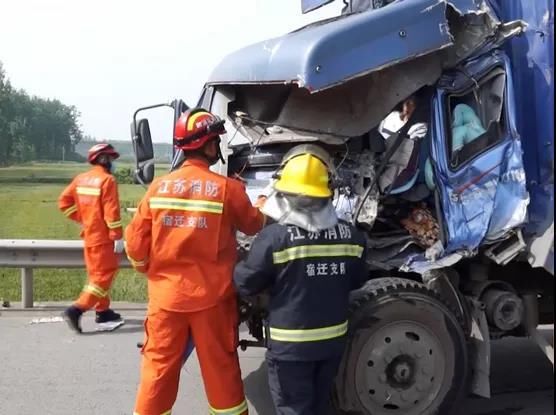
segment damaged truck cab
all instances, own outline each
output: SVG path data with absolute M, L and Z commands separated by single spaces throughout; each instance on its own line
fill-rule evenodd
M 222 174 L 243 176 L 252 200 L 267 192 L 284 154 L 295 145 L 309 143 L 322 145 L 335 161 L 334 202 L 339 216 L 364 229 L 368 238 L 369 282 L 352 294 L 349 340 L 332 401 L 339 413 L 420 415 L 449 413 L 468 392 L 489 398 L 490 340 L 508 336 L 530 336 L 536 338 L 553 362 L 553 349 L 536 331 L 538 324 L 554 324 L 553 231 L 554 86 L 553 81 L 553 1 L 541 0 L 351 0 L 339 17 L 317 22 L 279 38 L 249 46 L 226 57 L 209 78 L 198 104 L 227 120 L 227 133 L 222 144 L 228 163 L 218 166 Z M 153 156 L 148 121 L 138 120 L 136 112 L 132 126 L 138 181 L 147 183 L 153 180 Z M 264 344 L 264 311 L 254 305 L 245 319 L 255 339 L 243 345 Z M 303 0 L 304 11 L 310 11 L 332 0 Z M 173 101 L 174 121 L 188 108 L 182 101 Z M 239 234 L 240 247 L 248 251 L 250 240 Z M 173 167 L 180 165 L 184 156 L 176 151 Z

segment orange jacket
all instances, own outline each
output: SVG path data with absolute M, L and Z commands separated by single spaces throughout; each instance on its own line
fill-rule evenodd
M 102 245 L 122 238 L 122 223 L 120 217 L 120 208 L 116 179 L 101 166 L 95 166 L 89 171 L 78 175 L 73 180 L 64 190 L 60 196 L 58 202 L 59 208 L 66 216 L 82 225 L 82 230 L 81 234 L 87 247 Z
M 251 236 L 264 227 L 264 217 L 251 203 L 245 191 L 243 184 L 236 180 L 211 172 L 207 164 L 199 160 L 189 160 L 179 169 L 157 180 L 151 185 L 126 231 L 126 251 L 131 262 L 140 271 L 148 273 L 149 302 L 165 310 L 183 312 L 199 311 L 216 305 L 220 299 L 235 292 L 232 283 L 232 272 L 237 260 L 236 229 Z

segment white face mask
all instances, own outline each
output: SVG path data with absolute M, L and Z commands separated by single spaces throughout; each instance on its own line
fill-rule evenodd
M 116 172 L 117 166 L 115 161 L 112 161 L 110 165 L 110 173 L 113 174 Z

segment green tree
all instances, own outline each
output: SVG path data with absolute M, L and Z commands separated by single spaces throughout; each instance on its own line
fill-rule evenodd
M 83 135 L 79 122 L 80 114 L 74 106 L 68 106 L 55 99 L 44 99 L 36 96 L 31 97 L 23 90 L 15 90 L 9 82 L 0 62 L 0 165 L 39 159 L 48 160 L 60 160 L 64 157 L 68 158 L 75 154 L 75 145 L 83 139 Z
M 10 110 L 11 106 L 10 99 L 12 92 L 12 88 L 3 69 L 2 63 L 0 61 L 0 165 L 8 163 L 9 158 L 9 154 L 11 150 L 11 143 L 9 131 L 9 123 L 12 117 Z

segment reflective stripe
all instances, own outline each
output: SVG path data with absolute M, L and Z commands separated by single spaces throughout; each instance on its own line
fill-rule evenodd
M 299 259 L 315 257 L 361 257 L 363 253 L 363 247 L 358 245 L 346 244 L 336 244 L 332 245 L 307 245 L 294 247 L 273 253 L 273 260 L 274 264 L 280 264 Z
M 151 209 L 168 209 L 188 211 L 199 212 L 204 212 L 222 214 L 223 210 L 223 203 L 203 200 L 182 199 L 176 198 L 154 197 L 149 200 L 149 205 Z
M 247 411 L 248 410 L 248 406 L 246 401 L 244 400 L 241 404 L 235 407 L 227 409 L 216 409 L 211 406 L 210 409 L 210 415 L 240 415 Z
M 159 415 L 171 415 L 171 410 L 164 412 Z M 138 412 L 133 412 L 133 415 L 140 415 L 140 413 Z
M 88 283 L 83 289 L 83 291 L 86 292 L 90 293 L 98 297 L 103 298 L 107 296 L 108 296 L 108 291 L 107 291 L 96 285 L 91 283 Z
M 336 338 L 344 336 L 348 331 L 348 321 L 338 325 L 314 329 L 307 329 L 295 330 L 281 329 L 270 327 L 270 338 L 275 341 L 292 342 L 307 342 L 322 341 Z
M 106 222 L 108 228 L 110 229 L 114 229 L 118 228 L 122 226 L 122 224 L 121 220 L 117 220 L 119 221 L 110 222 Z
M 193 129 L 198 118 L 205 116 L 206 117 L 211 115 L 206 112 L 207 111 L 199 111 L 199 112 L 192 114 L 187 121 L 187 130 L 189 131 L 193 130 Z
M 76 205 L 74 205 L 70 207 L 63 211 L 63 213 L 65 216 L 69 216 L 74 213 L 77 212 L 78 209 Z
M 84 195 L 96 196 L 100 196 L 101 192 L 101 188 L 87 187 L 77 187 L 76 190 L 77 194 Z
M 146 260 L 140 261 L 138 261 L 134 259 L 128 255 L 127 257 L 130 262 L 131 263 L 133 267 L 138 267 L 145 266 L 147 262 Z

